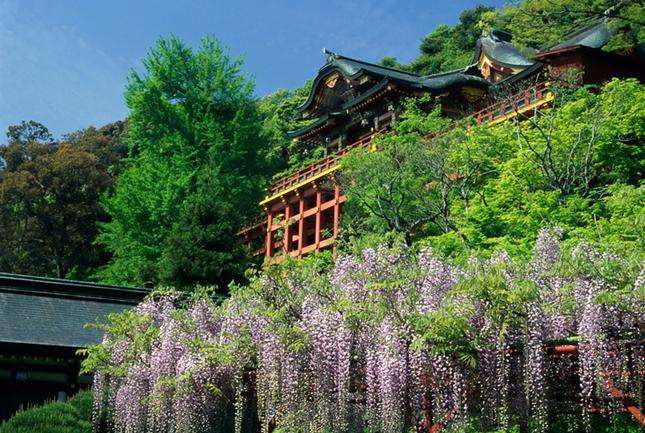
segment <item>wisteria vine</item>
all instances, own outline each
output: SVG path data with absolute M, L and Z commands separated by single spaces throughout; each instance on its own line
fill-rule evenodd
M 134 310 L 111 318 L 103 344 L 90 349 L 86 367 L 94 371 L 94 422 L 96 429 L 121 433 L 234 431 L 291 432 L 394 432 L 427 431 L 432 426 L 462 425 L 474 417 L 481 426 L 507 428 L 511 419 L 530 420 L 533 431 L 544 432 L 557 414 L 582 414 L 588 426 L 590 412 L 610 412 L 612 388 L 639 394 L 644 351 L 638 326 L 643 324 L 642 296 L 645 277 L 642 268 L 636 277 L 618 256 L 598 253 L 587 245 L 560 252 L 560 230 L 541 230 L 532 260 L 523 265 L 500 253 L 487 260 L 475 259 L 461 267 L 445 262 L 428 249 L 417 253 L 406 247 L 368 249 L 360 256 L 339 256 L 329 272 L 314 261 L 267 272 L 245 287 L 237 287 L 226 301 L 218 305 L 205 294 L 186 300 L 170 290 L 153 294 Z

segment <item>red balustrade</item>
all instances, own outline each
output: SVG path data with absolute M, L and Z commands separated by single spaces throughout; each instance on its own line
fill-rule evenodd
M 477 112 L 472 115 L 478 125 L 484 122 L 490 122 L 510 114 L 518 112 L 534 103 L 544 99 L 548 90 L 547 83 L 542 82 L 504 100 L 489 106 Z M 281 179 L 272 185 L 269 190 L 269 195 L 273 196 L 337 165 L 339 160 L 343 156 L 350 150 L 359 147 L 367 147 L 371 142 L 372 138 L 375 133 L 365 135 L 355 142 L 326 157 L 307 166 L 292 174 Z M 376 133 L 383 132 L 387 128 L 380 128 Z
M 315 162 L 296 172 L 280 180 L 272 185 L 269 191 L 270 195 L 276 194 L 318 174 L 335 166 L 341 157 L 345 155 L 349 150 L 360 147 L 368 147 L 372 138 L 375 133 L 370 133 L 361 137 L 355 142 L 320 160 Z M 385 127 L 376 131 L 376 133 L 384 131 Z
M 479 126 L 484 122 L 490 122 L 512 113 L 516 113 L 534 103 L 543 99 L 548 91 L 547 82 L 542 82 L 519 93 L 511 96 L 499 102 L 485 108 L 477 112 L 472 115 Z

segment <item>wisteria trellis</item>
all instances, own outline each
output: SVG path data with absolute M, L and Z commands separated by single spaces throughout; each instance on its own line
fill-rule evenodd
M 175 293 L 152 296 L 137 307 L 131 331 L 125 332 L 122 325 L 108 328 L 104 343 L 91 351 L 95 372 L 95 426 L 121 432 L 245 431 L 255 423 L 266 433 L 278 427 L 284 432 L 399 432 L 427 428 L 433 424 L 458 425 L 475 416 L 482 425 L 507 427 L 512 419 L 528 420 L 535 431 L 544 432 L 557 414 L 583 413 L 588 427 L 588 410 L 617 411 L 608 391 L 612 386 L 640 396 L 644 361 L 639 325 L 643 323 L 643 269 L 631 283 L 619 257 L 597 253 L 585 244 L 561 255 L 558 230 L 541 230 L 530 263 L 520 266 L 501 254 L 457 268 L 426 250 L 416 254 L 405 248 L 366 249 L 360 257 L 338 257 L 332 270 L 318 274 L 314 266 L 265 274 L 248 287 L 235 290 L 229 300 L 218 306 L 206 297 L 198 297 L 180 307 Z M 553 346 L 567 338 L 578 347 L 577 353 L 553 355 Z M 439 324 L 448 316 L 448 333 Z

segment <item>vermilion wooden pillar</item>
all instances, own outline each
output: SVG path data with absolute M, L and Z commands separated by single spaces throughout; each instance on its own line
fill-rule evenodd
M 272 250 L 273 244 L 273 237 L 272 230 L 273 218 L 271 210 L 268 210 L 267 215 L 268 213 L 267 227 L 265 255 L 267 257 L 271 257 L 273 252 Z
M 291 243 L 291 225 L 290 227 L 291 208 L 290 204 L 287 200 L 285 203 L 285 208 L 284 217 L 285 217 L 284 224 L 284 232 L 283 245 L 283 249 L 285 256 L 288 255 L 290 249 Z
M 334 202 L 333 219 L 334 217 L 333 224 L 333 235 L 334 239 L 337 238 L 339 230 L 340 208 L 340 187 L 337 185 L 335 185 L 334 190 Z
M 339 231 L 340 209 L 340 187 L 337 185 L 335 185 L 334 190 L 334 196 L 333 219 L 333 237 L 334 241 L 332 250 L 335 257 L 337 249 L 336 240 L 338 236 Z
M 299 205 L 298 228 L 298 257 L 300 258 L 302 255 L 302 251 L 304 244 L 304 207 L 305 203 L 303 197 L 299 194 Z
M 315 249 L 317 250 L 319 246 L 321 239 L 321 209 L 322 193 L 317 187 L 316 192 L 316 203 L 315 226 Z

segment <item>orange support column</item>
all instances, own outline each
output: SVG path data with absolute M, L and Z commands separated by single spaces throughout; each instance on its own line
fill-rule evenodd
M 303 197 L 299 194 L 299 204 L 298 227 L 298 257 L 300 258 L 302 255 L 302 251 L 304 244 L 304 207 L 305 203 Z
M 321 239 L 321 210 L 322 192 L 318 189 L 316 189 L 316 203 L 315 226 L 315 248 L 317 252 Z
M 334 204 L 333 219 L 334 217 L 333 226 L 333 236 L 335 239 L 338 235 L 339 230 L 340 214 L 340 188 L 337 184 L 334 189 Z
M 266 237 L 265 256 L 267 257 L 271 257 L 273 252 L 272 250 L 273 244 L 273 237 L 272 228 L 273 220 L 273 216 L 270 210 L 268 211 L 267 230 Z
M 337 250 L 336 241 L 339 232 L 340 212 L 340 187 L 336 184 L 334 190 L 333 227 L 333 236 L 334 242 L 333 247 L 333 251 L 334 257 L 336 254 L 336 248 Z
M 283 249 L 285 256 L 289 254 L 291 243 L 291 228 L 290 224 L 291 212 L 291 207 L 288 201 L 285 204 L 285 210 L 284 217 L 285 215 L 284 227 Z

